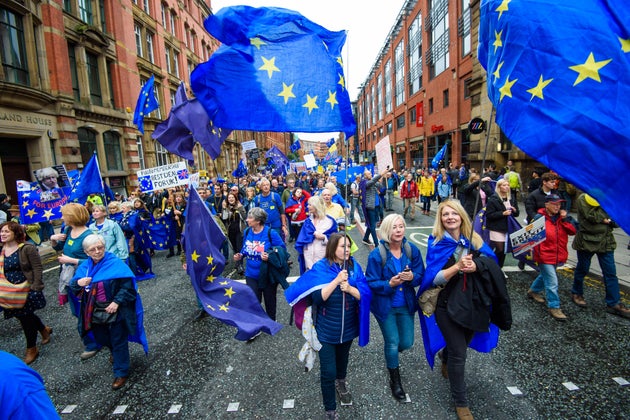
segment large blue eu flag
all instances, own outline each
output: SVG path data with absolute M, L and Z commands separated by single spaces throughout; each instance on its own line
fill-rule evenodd
M 496 108 L 496 120 L 507 137 L 530 156 L 547 166 L 595 198 L 626 231 L 630 232 L 630 195 L 618 193 L 626 190 L 626 179 L 618 174 L 626 173 L 630 159 L 630 5 L 627 0 L 594 1 L 590 0 L 559 1 L 555 0 L 482 0 L 479 35 L 479 61 L 487 71 L 488 96 Z
M 254 8 L 247 6 L 235 6 L 221 9 L 218 13 L 207 18 L 204 24 L 209 33 L 223 44 L 207 61 L 196 67 L 191 76 L 191 87 L 217 127 L 258 131 L 293 132 L 325 132 L 344 131 L 348 138 L 354 134 L 356 126 L 344 77 L 341 53 L 347 35 L 344 31 L 332 32 L 310 21 L 295 11 L 278 8 Z
M 154 75 L 152 75 L 142 87 L 139 95 L 134 113 L 133 123 L 137 125 L 138 129 L 141 133 L 144 133 L 144 117 L 153 111 L 159 108 L 159 104 L 155 96 L 154 87 Z
M 247 340 L 261 331 L 273 335 L 281 329 L 282 325 L 270 319 L 261 306 L 254 293 L 249 286 L 230 279 L 221 277 L 225 264 L 225 259 L 221 252 L 221 246 L 226 237 L 214 220 L 210 212 L 195 189 L 191 189 L 187 210 L 187 214 L 184 233 L 187 268 L 194 289 L 206 312 L 217 319 L 229 325 L 235 326 L 238 330 L 235 338 L 239 340 Z
M 84 204 L 87 200 L 90 194 L 104 194 L 104 187 L 99 167 L 98 159 L 96 153 L 94 153 L 81 172 L 77 180 L 73 185 L 69 199 L 69 201 Z

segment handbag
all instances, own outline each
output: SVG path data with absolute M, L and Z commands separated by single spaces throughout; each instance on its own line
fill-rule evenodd
M 115 322 L 119 312 L 109 313 L 104 310 L 112 303 L 108 302 L 95 301 L 92 314 L 92 324 L 98 324 L 102 325 L 105 324 L 109 324 Z
M 61 270 L 59 278 L 59 283 L 58 292 L 61 294 L 67 294 L 66 288 L 69 284 L 73 277 L 75 273 L 77 266 L 72 264 L 63 264 Z
M 19 309 L 23 308 L 26 302 L 28 294 L 30 290 L 30 284 L 26 281 L 16 284 L 14 284 L 7 280 L 4 274 L 4 250 L 2 250 L 0 254 L 0 306 L 4 309 Z
M 433 287 L 426 290 L 418 297 L 418 304 L 424 315 L 428 317 L 432 315 L 435 312 L 437 304 L 438 296 L 444 287 L 445 286 L 436 286 L 438 287 Z

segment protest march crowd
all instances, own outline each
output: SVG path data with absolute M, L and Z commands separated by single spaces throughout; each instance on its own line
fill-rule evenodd
M 400 375 L 399 353 L 414 346 L 415 317 L 419 320 L 427 362 L 432 368 L 437 354 L 442 376 L 448 380 L 458 419 L 473 419 L 466 396 L 465 371 L 467 347 L 487 353 L 497 346 L 499 331 L 511 327 L 511 309 L 503 266 L 507 252 L 512 252 L 509 236 L 520 214 L 528 223 L 543 219 L 547 237 L 522 258 L 518 266 L 532 265 L 539 273 L 527 292 L 529 298 L 546 306 L 551 317 L 559 321 L 567 321 L 560 304 L 556 271 L 567 259 L 568 236 L 577 235 L 573 245 L 579 255 L 570 297 L 576 306 L 587 307 L 582 288 L 593 254 L 597 255 L 604 275 L 606 312 L 630 319 L 630 310 L 621 302 L 613 252 L 616 246 L 612 232 L 616 224 L 590 195 L 572 192 L 554 172 L 534 173 L 528 189 L 510 163 L 500 173 L 493 164 L 480 173 L 467 166 L 400 171 L 387 169 L 375 174 L 366 169 L 344 182 L 333 175 L 309 171 L 285 176 L 249 175 L 229 181 L 219 177 L 199 184 L 195 190 L 226 239 L 215 245 L 227 263 L 230 259 L 271 320 L 275 321 L 278 285 L 282 286 L 296 323 L 307 341 L 299 355 L 309 370 L 319 355 L 322 397 L 326 418 L 338 419 L 337 404 L 352 405 L 352 396 L 346 382 L 349 353 L 355 337 L 361 347 L 369 342 L 370 313 L 375 317 L 384 339 L 384 355 L 392 396 L 401 402 L 407 399 Z M 111 351 L 114 391 L 125 386 L 131 370 L 128 341 L 140 342 L 148 352 L 142 322 L 142 305 L 136 282 L 153 277 L 151 262 L 156 250 L 168 250 L 167 258 L 178 256 L 185 269 L 192 261 L 185 248 L 187 208 L 193 201 L 190 187 L 180 186 L 147 193 L 138 188 L 127 199 L 118 194 L 111 202 L 93 193 L 84 204 L 68 203 L 61 210 L 63 224 L 56 234 L 49 226 L 20 224 L 20 207 L 11 204 L 6 194 L 0 194 L 0 282 L 0 303 L 5 319 L 18 318 L 26 339 L 25 365 L 6 352 L 0 352 L 1 364 L 34 393 L 28 398 L 8 397 L 3 393 L 0 405 L 56 417 L 40 376 L 29 367 L 39 356 L 38 346 L 50 344 L 55 320 L 46 319 L 42 263 L 36 247 L 46 239 L 59 253 L 60 272 L 58 292 L 59 304 L 69 306 L 83 344 L 82 361 L 92 358 L 105 346 Z M 415 220 L 416 205 L 435 220 L 425 256 L 405 235 L 406 220 Z M 362 243 L 370 252 L 367 261 L 358 261 L 352 256 L 359 247 L 344 231 L 355 228 L 358 219 L 366 226 Z M 292 243 L 298 253 L 299 277 L 291 286 L 286 281 L 291 260 L 286 250 Z M 394 197 L 402 199 L 402 214 L 393 213 Z M 198 297 L 200 319 L 211 313 Z M 527 190 L 523 215 L 519 208 L 519 197 Z M 575 202 L 577 221 L 569 216 Z M 243 339 L 254 340 L 260 331 Z

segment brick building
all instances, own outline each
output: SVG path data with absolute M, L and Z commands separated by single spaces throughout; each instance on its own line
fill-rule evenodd
M 373 66 L 369 76 L 362 85 L 356 105 L 356 111 L 358 127 L 354 150 L 358 162 L 371 162 L 375 156 L 374 148 L 377 142 L 388 136 L 392 147 L 392 156 L 395 168 L 429 166 L 432 159 L 444 144 L 448 145 L 445 161 L 466 162 L 469 151 L 468 123 L 471 117 L 471 106 L 468 86 L 472 73 L 472 48 L 470 11 L 467 0 L 407 0 L 403 6 Z

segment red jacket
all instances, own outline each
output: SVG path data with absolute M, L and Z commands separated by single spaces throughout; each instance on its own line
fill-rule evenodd
M 568 256 L 568 235 L 576 235 L 576 227 L 566 218 L 555 217 L 555 222 L 552 217 L 548 215 L 544 207 L 537 212 L 546 218 L 546 240 L 541 243 L 534 248 L 534 259 L 537 263 L 557 265 L 566 263 Z
M 413 180 L 409 182 L 405 179 L 399 188 L 400 196 L 402 198 L 417 198 L 419 195 L 417 185 Z

